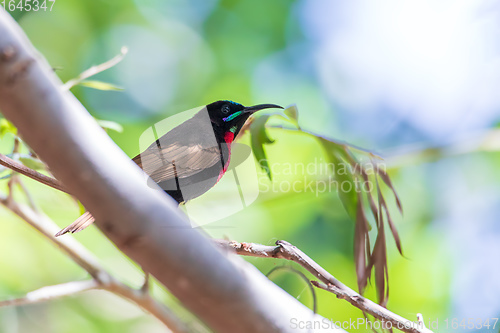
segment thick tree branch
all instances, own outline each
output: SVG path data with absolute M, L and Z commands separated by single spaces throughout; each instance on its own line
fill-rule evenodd
M 254 267 L 233 255 L 224 254 L 197 230 L 191 228 L 187 219 L 177 208 L 173 200 L 160 190 L 148 187 L 142 172 L 112 141 L 71 93 L 62 91 L 60 82 L 49 66 L 33 48 L 18 25 L 4 10 L 0 8 L 0 107 L 4 115 L 16 125 L 22 137 L 49 167 L 51 171 L 89 210 L 96 219 L 96 224 L 115 245 L 163 284 L 189 309 L 217 332 L 266 332 L 306 332 L 308 329 L 293 329 L 290 324 L 291 320 L 306 321 L 322 319 L 266 278 Z
M 270 246 L 252 243 L 240 243 L 235 241 L 219 240 L 213 240 L 220 246 L 226 249 L 229 249 L 240 255 L 265 258 L 276 258 L 288 260 L 296 262 L 307 270 L 316 278 L 322 281 L 324 284 L 312 280 L 314 286 L 333 292 L 339 298 L 346 300 L 354 306 L 384 322 L 391 322 L 393 327 L 408 333 L 430 333 L 431 331 L 422 326 L 416 325 L 409 320 L 395 314 L 383 307 L 365 298 L 345 285 L 299 249 L 286 241 L 277 241 L 275 246 Z

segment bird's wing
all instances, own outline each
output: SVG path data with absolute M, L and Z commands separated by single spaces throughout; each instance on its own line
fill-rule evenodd
M 145 151 L 134 158 L 133 161 L 137 164 L 157 183 L 172 179 L 177 176 L 179 178 L 187 178 L 205 169 L 213 166 L 220 162 L 222 170 L 221 153 L 220 148 L 215 136 L 214 130 L 207 111 L 203 109 L 190 119 L 176 127 L 151 144 Z
M 142 153 L 133 158 L 133 161 L 141 167 L 151 178 L 154 182 L 158 183 L 172 179 L 177 176 L 179 178 L 185 178 L 193 175 L 204 169 L 212 166 L 217 163 L 221 163 L 220 151 L 218 146 L 208 147 L 202 147 L 202 145 L 186 146 L 177 142 L 164 147 L 151 146 Z
M 218 146 L 204 147 L 200 144 L 188 146 L 178 142 L 176 142 L 165 147 L 159 146 L 155 144 L 152 145 L 142 153 L 133 158 L 134 162 L 143 169 L 146 174 L 156 183 L 172 179 L 176 176 L 179 178 L 186 178 L 195 174 L 204 169 L 211 167 L 217 163 L 221 163 L 221 154 Z

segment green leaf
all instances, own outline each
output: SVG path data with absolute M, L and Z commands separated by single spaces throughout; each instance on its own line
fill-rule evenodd
M 284 110 L 283 111 L 286 116 L 297 126 L 298 126 L 298 109 L 296 105 L 297 104 L 294 104 L 288 107 Z
M 268 134 L 266 126 L 265 126 L 267 122 L 270 117 L 270 115 L 265 115 L 258 118 L 252 123 L 251 130 L 251 134 L 256 136 L 259 142 L 263 144 L 269 144 L 274 143 L 274 140 L 270 138 Z
M 80 201 L 76 202 L 78 203 L 79 211 L 82 216 L 87 210 L 86 209 Z
M 22 164 L 31 169 L 36 170 L 42 170 L 46 169 L 46 165 L 40 160 L 29 155 L 26 155 L 22 154 L 24 155 L 19 155 L 19 160 Z
M 356 185 L 353 175 L 349 172 L 343 174 L 336 171 L 335 177 L 337 181 L 338 185 L 338 194 L 345 209 L 348 214 L 353 221 L 356 221 L 358 199 L 356 189 Z
M 355 176 L 350 168 L 350 164 L 346 159 L 350 157 L 345 151 L 342 145 L 329 141 L 323 138 L 319 138 L 325 150 L 329 162 L 333 164 L 335 168 L 334 173 L 334 177 L 337 183 L 339 197 L 345 209 L 352 221 L 357 221 L 358 203 L 358 197 L 356 189 Z
M 112 130 L 121 133 L 123 132 L 123 127 L 119 124 L 115 122 L 106 120 L 100 120 L 96 119 L 97 122 L 102 128 Z
M 93 80 L 86 80 L 78 83 L 78 85 L 79 85 L 99 90 L 108 91 L 122 91 L 125 89 L 109 83 Z
M 10 173 L 4 176 L 0 177 L 0 181 L 1 180 L 9 179 L 12 175 L 12 173 Z
M 4 138 L 5 134 L 10 133 L 14 135 L 17 135 L 17 129 L 11 122 L 4 118 L 1 118 L 0 121 L 0 137 Z
M 269 144 L 275 142 L 269 136 L 266 129 L 266 124 L 268 120 L 271 115 L 264 115 L 259 117 L 253 121 L 250 127 L 251 139 L 251 143 L 252 149 L 261 169 L 265 171 L 269 179 L 272 180 L 272 176 L 266 154 L 264 148 L 263 144 Z

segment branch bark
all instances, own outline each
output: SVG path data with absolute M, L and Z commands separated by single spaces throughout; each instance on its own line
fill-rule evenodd
M 0 107 L 4 115 L 15 124 L 23 138 L 49 167 L 51 171 L 89 210 L 96 219 L 96 224 L 113 243 L 165 286 L 189 309 L 216 332 L 307 332 L 307 329 L 292 329 L 290 320 L 307 321 L 323 319 L 267 279 L 255 268 L 235 256 L 222 253 L 197 230 L 190 228 L 187 218 L 178 210 L 173 200 L 160 190 L 148 187 L 140 169 L 117 147 L 70 92 L 62 92 L 61 83 L 46 62 L 34 49 L 18 25 L 4 10 L 0 8 Z

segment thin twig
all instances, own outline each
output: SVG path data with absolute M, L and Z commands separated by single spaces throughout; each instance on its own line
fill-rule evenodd
M 7 200 L 10 204 L 11 201 L 13 201 L 13 192 L 14 186 L 18 179 L 18 175 L 14 172 L 12 172 L 9 180 L 7 184 L 7 192 L 8 190 Z
M 6 156 L 7 155 L 0 154 L 0 165 L 1 165 L 12 170 L 53 188 L 61 191 L 66 193 L 70 193 L 61 182 L 56 179 L 38 172 Z
M 376 153 L 372 150 L 356 146 L 343 141 L 325 137 L 309 131 L 294 127 L 289 127 L 281 125 L 269 125 L 268 128 L 278 129 L 307 134 L 317 137 L 321 137 L 341 145 L 345 145 L 355 149 L 372 155 L 378 160 L 382 161 L 387 168 L 394 169 L 416 164 L 435 161 L 439 159 L 446 158 L 479 152 L 492 152 L 500 150 L 500 130 L 496 128 L 484 130 L 466 134 L 458 137 L 452 141 L 439 145 L 431 145 L 424 143 L 419 143 L 397 147 L 385 150 L 383 154 Z M 374 164 L 378 164 L 378 162 L 373 160 Z
M 38 209 L 31 195 L 25 186 L 23 182 L 16 171 L 12 171 L 11 176 L 8 183 L 8 194 L 7 201 L 9 202 L 13 200 L 14 190 L 16 184 L 17 184 L 27 199 L 30 206 L 33 210 L 38 211 Z M 19 156 L 19 152 L 21 141 L 19 137 L 15 136 L 14 143 L 14 147 L 12 153 L 13 161 L 17 161 Z
M 33 197 L 26 187 L 23 181 L 18 176 L 18 178 L 17 182 L 21 190 L 24 194 L 26 198 L 28 201 L 29 206 L 35 211 L 37 211 L 39 210 L 33 198 Z
M 85 291 L 95 289 L 100 289 L 100 283 L 93 279 L 92 280 L 76 281 L 50 286 L 46 286 L 28 293 L 24 297 L 13 299 L 0 301 L 0 307 L 9 306 L 22 306 L 22 305 L 38 303 L 72 295 Z
M 92 254 L 77 241 L 73 238 L 57 238 L 53 237 L 54 233 L 58 231 L 59 227 L 49 218 L 42 213 L 34 211 L 29 206 L 12 201 L 8 201 L 6 196 L 0 195 L 0 203 L 40 232 L 56 245 L 74 261 L 85 270 L 93 277 L 93 281 L 98 284 L 94 289 L 103 289 L 126 298 L 154 316 L 174 332 L 189 332 L 187 326 L 169 309 L 158 302 L 147 293 L 140 289 L 134 289 L 120 282 L 106 271 Z M 69 292 L 59 291 L 62 296 L 69 295 Z M 16 305 L 6 302 L 0 302 L 0 305 Z M 56 286 L 52 286 L 57 290 Z
M 344 299 L 354 306 L 384 322 L 391 322 L 392 327 L 408 333 L 431 333 L 431 331 L 416 324 L 411 321 L 393 313 L 385 308 L 365 298 L 342 283 L 308 256 L 302 251 L 293 245 L 285 241 L 280 240 L 276 242 L 276 246 L 271 246 L 252 243 L 241 243 L 234 241 L 215 239 L 214 242 L 225 249 L 229 249 L 240 255 L 265 258 L 273 258 L 289 260 L 296 262 L 303 267 L 323 283 L 312 281 L 313 285 L 319 288 L 327 290 L 336 294 L 338 298 Z
M 62 91 L 70 90 L 70 89 L 84 80 L 90 77 L 106 70 L 114 66 L 120 62 L 128 52 L 128 50 L 125 46 L 121 48 L 120 53 L 111 59 L 99 65 L 93 66 L 83 72 L 75 78 L 68 81 L 62 86 Z
M 426 328 L 422 321 L 418 318 L 415 322 L 404 318 L 369 300 L 363 297 L 351 290 L 343 290 L 333 285 L 329 284 L 327 285 L 318 281 L 310 281 L 313 285 L 321 289 L 331 292 L 337 296 L 337 298 L 346 300 L 353 305 L 372 315 L 383 322 L 385 328 L 395 328 L 405 332 L 411 332 L 432 333 L 432 331 Z
M 347 142 L 329 137 L 307 130 L 301 128 L 285 126 L 281 125 L 268 125 L 267 128 L 278 129 L 293 132 L 302 133 L 313 137 L 314 138 L 320 138 L 337 144 L 343 146 L 347 146 L 354 149 L 368 154 L 373 157 L 378 159 L 382 159 L 379 154 L 371 150 L 358 146 L 351 144 Z
M 11 176 L 11 177 L 8 182 L 8 195 L 7 199 L 9 202 L 13 200 L 13 190 L 15 185 L 18 181 L 19 177 L 18 179 L 17 173 L 13 172 L 12 171 Z M 14 146 L 12 151 L 12 155 L 14 159 L 18 160 L 20 142 L 19 138 L 16 136 L 14 140 Z
M 498 152 L 500 149 L 500 129 L 494 128 L 465 134 L 453 139 L 452 141 L 438 145 L 432 145 L 420 143 L 396 147 L 392 149 L 388 149 L 384 152 L 386 164 L 388 168 L 393 169 L 401 168 L 410 165 L 416 165 L 422 163 L 433 162 L 441 159 L 446 158 L 479 152 Z

